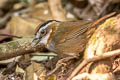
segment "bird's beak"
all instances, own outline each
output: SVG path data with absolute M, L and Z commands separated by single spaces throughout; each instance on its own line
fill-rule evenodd
M 40 39 L 38 38 L 34 38 L 31 44 L 32 47 L 36 46 L 40 41 Z

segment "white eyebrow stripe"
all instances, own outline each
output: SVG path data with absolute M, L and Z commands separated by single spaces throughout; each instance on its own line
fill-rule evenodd
M 40 34 L 41 30 L 46 29 L 50 24 L 51 26 L 52 22 L 47 23 L 46 26 L 45 24 L 43 28 L 42 26 L 36 34 L 36 38 L 40 38 Z
M 48 26 L 49 28 L 49 24 L 50 25 L 54 22 L 56 21 L 53 21 L 48 23 L 47 24 L 42 26 L 36 34 L 35 38 L 36 36 L 36 38 L 40 38 L 40 34 L 41 30 L 46 29 Z
M 52 22 L 50 22 L 48 23 L 42 27 L 40 28 L 38 32 L 41 32 L 42 29 L 46 29 L 48 26 L 52 24 Z M 53 22 L 54 22 L 54 21 L 53 20 Z

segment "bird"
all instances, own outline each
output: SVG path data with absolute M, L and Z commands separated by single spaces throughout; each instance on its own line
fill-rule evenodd
M 66 61 L 66 62 L 71 59 L 78 58 L 79 58 L 79 57 L 84 50 L 88 41 L 90 38 L 92 34 L 93 34 L 97 27 L 95 26 L 97 25 L 102 21 L 116 14 L 114 13 L 110 13 L 112 14 L 109 14 L 95 21 L 84 20 L 72 21 L 64 21 L 50 20 L 46 22 L 41 25 L 38 25 L 38 26 L 35 31 L 35 36 L 32 42 L 31 41 L 31 45 L 32 47 L 37 45 L 40 44 L 44 44 L 46 48 L 50 51 L 55 53 L 59 56 L 62 56 L 63 58 L 62 60 L 58 61 L 58 65 L 61 64 L 61 63 Z M 49 75 L 53 74 L 56 70 L 58 68 L 55 68 Z
M 90 30 L 88 31 L 90 24 L 91 26 L 91 21 L 86 20 L 74 21 L 69 21 L 63 22 L 55 20 L 50 20 L 48 21 L 43 24 L 38 26 L 38 28 L 35 32 L 35 36 L 36 35 L 31 45 L 34 46 L 38 44 L 39 43 L 44 44 L 47 49 L 61 56 L 79 56 L 82 51 L 83 51 L 88 40 L 90 36 L 90 35 L 86 34 L 91 31 Z M 95 31 L 93 30 L 90 34 L 91 34 Z

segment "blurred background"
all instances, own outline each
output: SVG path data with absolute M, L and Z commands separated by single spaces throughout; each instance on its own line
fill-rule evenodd
M 95 20 L 105 15 L 106 14 L 110 13 L 114 11 L 118 12 L 119 14 L 120 10 L 120 0 L 0 0 L 0 34 L 4 34 L 4 33 L 12 35 L 20 36 L 24 37 L 25 36 L 31 35 L 34 33 L 34 29 L 38 26 L 37 25 L 42 23 L 48 20 L 54 19 L 62 21 L 71 21 L 83 19 L 90 20 Z M 2 43 L 2 41 L 7 39 L 8 40 L 12 37 L 8 36 L 0 36 L 0 40 Z

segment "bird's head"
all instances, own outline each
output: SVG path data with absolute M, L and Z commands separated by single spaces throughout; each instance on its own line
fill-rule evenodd
M 38 44 L 39 43 L 43 43 L 41 44 L 47 45 L 51 39 L 53 33 L 56 28 L 57 24 L 58 26 L 59 21 L 54 20 L 50 20 L 46 22 L 41 25 L 37 25 L 39 26 L 37 27 L 35 33 L 35 37 L 32 42 L 31 45 L 32 46 L 34 46 Z

